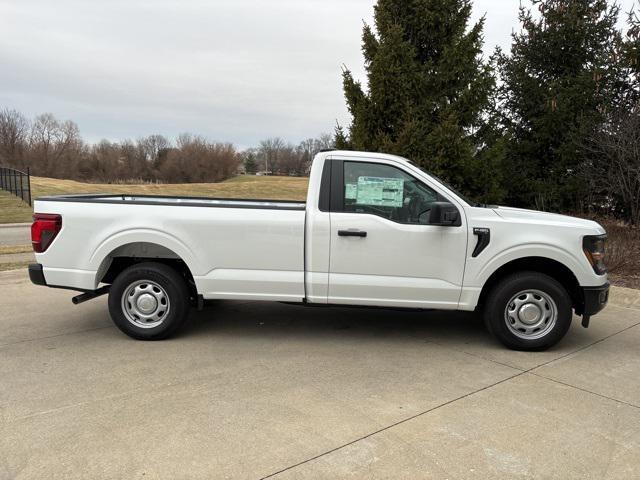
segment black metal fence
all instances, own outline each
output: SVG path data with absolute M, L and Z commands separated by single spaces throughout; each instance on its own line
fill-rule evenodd
M 0 167 L 0 189 L 4 190 L 20 198 L 31 206 L 32 202 L 30 176 L 30 170 L 28 167 L 26 173 L 18 170 L 6 167 Z

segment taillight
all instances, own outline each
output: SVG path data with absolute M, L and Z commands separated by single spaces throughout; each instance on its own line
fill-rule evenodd
M 31 239 L 34 252 L 39 253 L 45 252 L 56 236 L 62 227 L 62 217 L 58 214 L 47 214 L 35 213 L 33 216 L 33 222 L 31 228 Z

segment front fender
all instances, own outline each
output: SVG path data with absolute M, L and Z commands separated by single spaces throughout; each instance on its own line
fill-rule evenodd
M 477 287 L 482 287 L 493 273 L 503 266 L 512 261 L 524 258 L 533 257 L 540 257 L 554 260 L 564 265 L 571 271 L 578 281 L 580 285 L 586 286 L 594 283 L 596 279 L 594 273 L 589 266 L 586 259 L 580 258 L 570 251 L 551 244 L 539 243 L 529 243 L 511 247 L 496 254 L 487 262 L 482 265 L 473 276 L 465 280 L 465 284 Z

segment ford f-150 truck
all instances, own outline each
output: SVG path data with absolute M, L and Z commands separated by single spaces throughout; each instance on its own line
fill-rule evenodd
M 595 222 L 561 215 L 518 209 L 474 204 L 450 186 L 406 159 L 386 154 L 326 150 L 314 157 L 306 202 L 133 195 L 80 195 L 37 198 L 31 236 L 37 262 L 29 266 L 30 279 L 36 284 L 81 291 L 74 304 L 108 293 L 109 312 L 116 325 L 132 338 L 149 340 L 165 338 L 175 333 L 185 321 L 192 306 L 200 307 L 208 299 L 265 300 L 319 305 L 352 305 L 420 309 L 482 311 L 487 329 L 510 349 L 542 349 L 557 343 L 569 330 L 574 310 L 584 324 L 607 303 L 609 286 L 604 263 L 605 230 Z

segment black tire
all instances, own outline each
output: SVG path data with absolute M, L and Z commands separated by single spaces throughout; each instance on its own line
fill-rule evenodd
M 174 269 L 164 264 L 151 262 L 147 262 L 134 265 L 124 270 L 117 276 L 110 289 L 108 302 L 110 315 L 116 326 L 123 332 L 134 339 L 143 340 L 158 340 L 167 338 L 175 334 L 188 318 L 190 307 L 190 295 L 185 279 Z M 135 312 L 131 313 L 131 302 L 127 302 L 125 307 L 124 293 L 135 289 L 134 285 L 146 289 L 151 288 L 159 293 L 159 300 L 150 292 L 153 297 L 152 304 L 156 306 L 153 312 L 157 320 L 144 327 L 138 325 L 145 322 L 138 317 L 136 321 Z M 161 302 L 165 302 L 167 306 L 166 311 L 162 311 Z
M 572 301 L 566 289 L 556 279 L 538 272 L 527 271 L 516 273 L 502 279 L 489 293 L 484 308 L 484 318 L 485 324 L 490 333 L 510 349 L 519 350 L 543 350 L 554 345 L 564 337 L 570 327 L 572 319 Z M 535 331 L 528 333 L 523 329 L 519 335 L 525 336 L 529 334 L 532 338 L 522 338 L 514 332 L 517 327 L 507 315 L 507 308 L 510 303 L 513 313 L 515 304 L 510 302 L 517 294 L 526 291 L 535 291 L 540 292 L 550 297 L 553 302 L 545 302 L 544 298 L 537 299 L 547 306 L 550 313 L 553 307 L 548 304 L 555 303 L 556 316 L 555 324 L 542 324 L 537 333 Z M 533 338 L 536 335 L 542 335 L 538 338 Z M 524 295 L 518 298 L 528 298 Z M 547 314 L 543 312 L 540 318 Z M 510 327 L 507 322 L 512 322 Z M 549 312 L 549 317 L 553 317 Z

